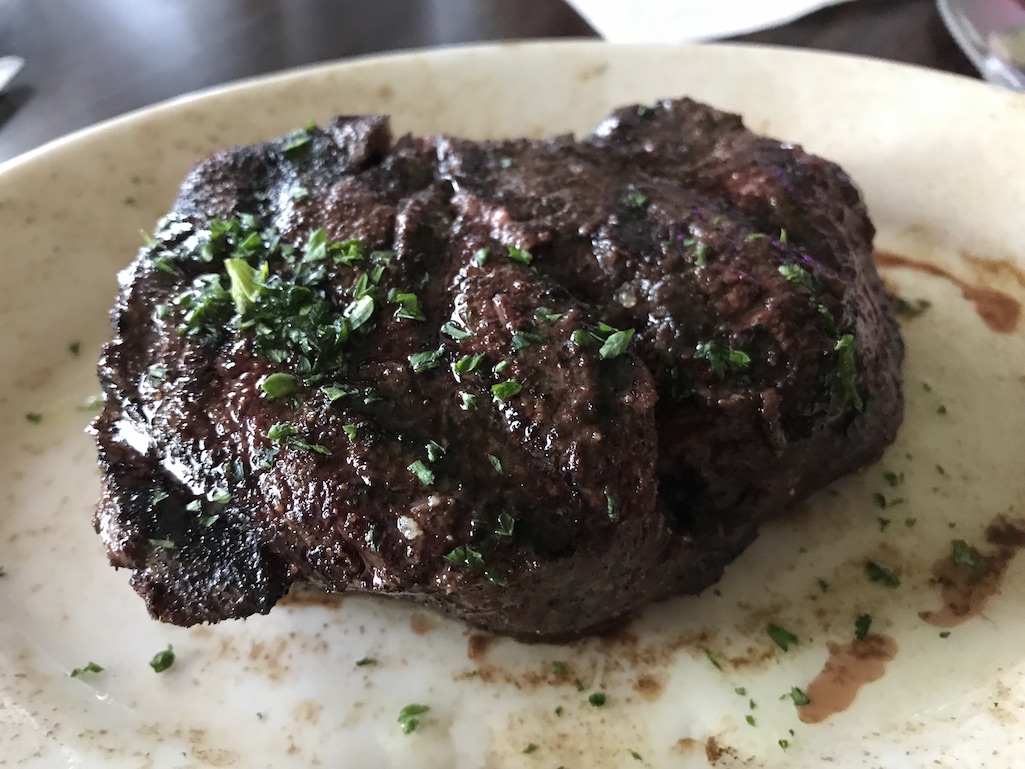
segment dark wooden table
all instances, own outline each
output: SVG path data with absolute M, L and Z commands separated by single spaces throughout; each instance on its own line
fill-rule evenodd
M 6 94 L 0 96 L 0 163 L 63 134 L 113 116 L 207 86 L 300 65 L 375 52 L 478 41 L 549 37 L 594 37 L 595 33 L 563 0 L 104 0 L 0 0 L 0 54 L 18 54 L 29 62 Z M 975 76 L 974 70 L 947 34 L 931 0 L 861 0 L 819 12 L 787 26 L 738 38 L 742 41 L 843 51 L 902 61 Z

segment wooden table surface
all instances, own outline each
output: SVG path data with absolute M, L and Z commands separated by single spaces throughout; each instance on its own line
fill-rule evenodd
M 594 31 L 561 0 L 181 0 L 0 0 L 0 55 L 17 54 L 28 63 L 0 100 L 0 162 L 88 124 L 204 87 L 300 65 L 383 51 L 471 42 L 530 38 L 595 37 Z M 901 61 L 973 76 L 976 72 L 948 35 L 931 0 L 861 0 L 824 10 L 786 26 L 737 38 L 742 41 L 843 51 Z

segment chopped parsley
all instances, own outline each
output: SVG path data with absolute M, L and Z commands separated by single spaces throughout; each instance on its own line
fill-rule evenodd
M 41 422 L 43 418 L 42 414 L 38 412 L 28 412 L 25 414 L 25 418 L 29 423 L 37 424 Z
M 568 667 L 566 663 L 561 661 L 553 661 L 552 663 L 553 673 L 557 676 L 562 676 L 566 675 L 568 671 Z
M 479 365 L 485 356 L 481 354 L 465 356 L 452 364 L 452 371 L 457 374 L 473 372 Z
M 797 687 L 792 687 L 791 692 L 782 695 L 781 699 L 786 699 L 788 696 L 793 702 L 796 707 L 806 706 L 811 702 L 804 691 Z
M 790 746 L 790 742 L 786 739 L 778 739 L 778 743 L 782 750 L 787 751 Z
M 599 355 L 603 360 L 617 357 L 625 352 L 635 332 L 632 328 L 625 330 L 618 330 L 608 336 L 599 351 Z
M 603 360 L 617 357 L 625 352 L 635 332 L 633 329 L 620 330 L 600 322 L 597 328 L 587 327 L 574 331 L 571 337 L 571 342 L 575 345 L 582 348 L 598 348 L 599 355 Z
M 588 700 L 589 704 L 595 707 L 602 707 L 606 704 L 607 698 L 605 692 L 595 692 L 589 695 Z
M 458 326 L 454 323 L 450 321 L 442 326 L 441 331 L 454 340 L 459 341 L 474 335 L 473 333 Z
M 421 460 L 417 460 L 410 464 L 407 468 L 412 474 L 416 476 L 423 485 L 429 486 L 435 483 L 435 474 Z
M 821 578 L 817 578 L 816 582 L 821 592 L 827 592 L 829 589 L 829 583 L 825 579 Z
M 318 444 L 312 444 L 304 439 L 297 436 L 298 430 L 295 426 L 284 423 L 276 423 L 266 432 L 266 437 L 274 443 L 281 443 L 292 448 L 319 453 L 325 455 L 330 455 L 331 451 L 322 445 Z
M 516 331 L 512 333 L 511 342 L 511 347 L 514 352 L 522 350 L 534 344 L 542 344 L 548 341 L 544 336 L 534 333 L 523 331 Z
M 294 159 L 304 153 L 312 138 L 307 128 L 299 128 L 286 135 L 281 141 L 280 148 L 281 152 L 289 159 Z
M 747 714 L 745 719 L 748 724 L 753 727 L 757 726 L 756 718 L 751 714 Z
M 150 667 L 157 673 L 164 672 L 174 664 L 175 660 L 175 656 L 172 645 L 168 644 L 167 648 L 156 653 L 149 662 Z
M 508 257 L 512 260 L 523 264 L 528 265 L 532 262 L 533 257 L 531 253 L 525 249 L 521 249 L 513 245 L 508 245 L 507 248 Z
M 796 264 L 783 264 L 778 267 L 779 273 L 789 282 L 804 286 L 810 290 L 813 288 L 811 275 L 803 266 Z
M 510 537 L 512 536 L 515 523 L 515 519 L 509 514 L 504 512 L 499 514 L 495 531 L 496 536 L 505 537 Z
M 784 651 L 788 651 L 790 646 L 799 644 L 797 636 L 781 626 L 774 624 L 768 624 L 766 631 L 772 641 Z
M 510 364 L 510 360 L 502 360 L 493 366 L 492 371 L 496 374 L 500 374 L 508 368 Z
M 951 636 L 951 632 L 949 631 L 942 631 L 939 633 L 939 637 L 943 639 L 949 638 Z
M 388 297 L 389 301 L 396 303 L 399 305 L 394 314 L 395 318 L 420 321 L 424 321 L 425 317 L 420 306 L 417 295 L 413 293 L 403 292 L 395 292 L 394 290 L 389 292 Z
M 872 560 L 868 560 L 865 566 L 866 575 L 870 581 L 878 582 L 887 587 L 896 587 L 900 585 L 900 579 L 887 567 Z
M 439 348 L 418 353 L 409 356 L 409 360 L 414 372 L 418 374 L 437 367 L 440 359 L 445 349 L 439 346 Z
M 71 355 L 75 356 L 79 356 L 81 351 L 81 343 L 78 341 L 73 341 L 68 344 L 68 350 Z
M 160 539 L 152 538 L 148 540 L 151 545 L 156 548 L 170 550 L 176 547 L 175 543 L 171 540 L 167 539 Z
M 491 386 L 491 390 L 493 394 L 498 400 L 505 401 L 518 394 L 522 390 L 522 386 L 517 380 L 508 380 Z
M 834 348 L 837 353 L 837 385 L 842 403 L 850 403 L 856 410 L 861 411 L 864 407 L 864 402 L 857 390 L 855 382 L 855 337 L 851 334 L 845 334 L 837 340 Z
M 298 379 L 291 374 L 280 372 L 269 375 L 262 380 L 260 384 L 261 388 L 268 397 L 274 399 L 286 396 L 294 392 L 298 385 Z
M 538 750 L 539 746 L 535 743 L 530 743 L 521 751 L 525 754 L 530 754 Z
M 636 760 L 642 762 L 643 758 L 640 753 L 635 750 L 630 750 L 629 752 L 632 757 Z
M 980 574 L 984 574 L 990 570 L 990 564 L 976 549 L 972 547 L 964 540 L 959 539 L 952 541 L 951 558 L 952 562 L 956 565 L 966 567 Z
M 542 307 L 535 310 L 534 316 L 538 321 L 555 322 L 562 318 L 562 313 L 556 313 L 552 312 L 547 308 Z
M 896 315 L 909 318 L 914 318 L 919 316 L 926 312 L 931 306 L 931 302 L 923 299 L 909 301 L 899 296 L 895 296 L 893 302 L 893 310 Z
M 454 565 L 474 569 L 483 567 L 484 561 L 482 554 L 469 545 L 462 545 L 455 548 L 444 556 L 445 559 Z
M 855 620 L 855 636 L 856 640 L 864 640 L 869 634 L 872 622 L 872 616 L 867 614 L 862 614 Z
M 475 411 L 477 408 L 477 397 L 472 394 L 464 392 L 460 392 L 460 404 L 463 411 Z
M 877 522 L 879 527 L 879 531 L 882 533 L 888 528 L 892 521 L 890 519 L 879 516 L 877 516 Z
M 487 456 L 490 463 L 496 472 L 500 474 L 504 474 L 503 467 L 501 462 L 499 458 L 492 454 L 488 454 Z
M 372 666 L 377 664 L 378 661 L 374 658 L 368 657 L 363 657 L 354 664 L 358 667 Z
M 638 212 L 642 212 L 646 209 L 648 202 L 648 197 L 631 185 L 630 184 L 621 199 L 622 206 L 630 211 Z
M 483 267 L 487 262 L 490 257 L 490 249 L 486 247 L 482 247 L 475 252 L 473 258 L 473 262 L 479 267 Z
M 725 379 L 727 371 L 739 371 L 745 369 L 751 362 L 750 357 L 742 351 L 729 348 L 716 340 L 698 343 L 695 349 L 695 358 L 707 360 L 714 374 L 720 379 Z
M 350 441 L 356 440 L 357 436 L 357 425 L 351 423 L 343 426 L 343 430 Z
M 618 520 L 619 516 L 617 503 L 608 485 L 604 486 L 604 493 L 606 501 L 606 511 L 609 519 L 614 522 Z
M 433 463 L 445 455 L 446 451 L 444 447 L 432 440 L 427 443 L 425 447 L 429 461 Z
M 416 730 L 420 723 L 420 716 L 426 713 L 430 710 L 429 706 L 414 703 L 405 705 L 399 712 L 397 720 L 403 734 L 408 734 Z
M 98 664 L 90 660 L 85 666 L 79 667 L 75 667 L 70 673 L 70 677 L 75 678 L 79 677 L 87 673 L 100 673 L 105 669 Z
M 718 670 L 723 670 L 722 666 L 720 662 L 714 654 L 709 650 L 705 650 L 706 657 L 713 666 Z

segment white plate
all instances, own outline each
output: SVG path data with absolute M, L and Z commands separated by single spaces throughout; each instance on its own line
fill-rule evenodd
M 0 485 L 4 497 L 0 531 L 0 752 L 9 767 L 428 767 L 821 766 L 1010 766 L 1023 749 L 1025 563 L 1013 560 L 985 611 L 944 637 L 918 615 L 943 603 L 930 571 L 959 538 L 986 550 L 982 530 L 996 515 L 1025 516 L 1021 464 L 1025 442 L 1025 331 L 993 332 L 952 280 L 890 266 L 884 276 L 895 291 L 934 302 L 923 316 L 906 322 L 908 414 L 898 440 L 879 465 L 836 484 L 766 531 L 712 592 L 654 606 L 618 636 L 561 647 L 481 640 L 458 624 L 398 603 L 350 598 L 336 606 L 290 604 L 265 617 L 188 630 L 152 623 L 122 574 L 110 569 L 89 521 L 98 483 L 82 403 L 97 391 L 93 370 L 118 272 L 174 196 L 178 182 L 196 159 L 225 144 L 261 140 L 334 113 L 389 112 L 400 130 L 454 132 L 477 137 L 587 130 L 616 104 L 687 94 L 744 114 L 749 125 L 840 161 L 863 188 L 880 231 L 879 246 L 1002 293 L 1008 311 L 1024 297 L 1025 99 L 964 79 L 857 58 L 736 46 L 688 48 L 567 43 L 471 48 L 353 61 L 249 82 L 146 110 L 68 138 L 0 167 L 0 230 L 5 270 L 0 302 Z M 827 644 L 849 642 L 863 612 L 899 649 L 880 679 L 863 687 L 851 706 L 820 724 L 804 724 L 784 692 L 808 685 L 827 659 Z M 417 732 L 403 736 L 395 717 L 411 701 L 431 706 Z M 889 589 L 865 578 L 867 557 L 897 569 L 902 585 Z M 765 634 L 770 621 L 795 632 L 800 642 L 784 654 Z M 178 654 L 175 666 L 158 676 L 146 663 L 170 642 Z M 105 671 L 72 679 L 68 671 L 93 660 Z M 880 510 L 875 493 L 907 502 Z M 898 489 L 886 484 L 886 471 L 906 474 Z M 598 689 L 608 694 L 604 708 L 587 704 Z M 566 677 L 553 674 L 555 660 L 569 666 Z M 378 664 L 355 667 L 367 655 Z

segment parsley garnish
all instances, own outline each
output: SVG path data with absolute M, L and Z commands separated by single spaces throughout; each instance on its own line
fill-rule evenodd
M 295 426 L 284 423 L 276 423 L 266 432 L 266 437 L 273 442 L 277 443 L 281 443 L 292 448 L 314 452 L 329 456 L 332 452 L 321 444 L 312 444 L 302 438 L 297 437 L 298 430 Z
M 535 752 L 539 747 L 536 743 L 530 743 L 521 751 L 525 754 L 529 754 Z
M 635 332 L 632 328 L 625 330 L 618 330 L 608 336 L 601 348 L 599 350 L 599 355 L 603 360 L 617 357 L 625 352 Z
M 291 374 L 280 372 L 269 375 L 262 380 L 260 384 L 261 389 L 266 393 L 268 397 L 274 399 L 283 397 L 292 393 L 298 387 L 298 379 Z
M 720 662 L 714 654 L 709 650 L 705 650 L 706 657 L 713 666 L 717 669 L 721 671 L 723 669 Z
M 420 723 L 420 716 L 429 711 L 431 707 L 420 704 L 408 704 L 402 708 L 399 712 L 397 720 L 403 733 L 408 734 L 416 730 Z
M 899 296 L 895 296 L 892 304 L 895 315 L 911 318 L 917 317 L 925 312 L 931 307 L 931 301 L 920 299 L 913 302 L 907 300 Z
M 459 374 L 473 372 L 484 358 L 484 354 L 477 354 L 465 356 L 452 364 L 453 372 Z
M 516 331 L 512 333 L 511 342 L 511 347 L 514 352 L 517 352 L 528 347 L 533 344 L 539 344 L 547 342 L 547 339 L 541 335 L 524 331 Z
M 552 666 L 554 675 L 558 676 L 562 676 L 566 675 L 568 671 L 568 667 L 566 663 L 561 661 L 553 661 Z
M 532 254 L 528 251 L 524 249 L 521 249 L 513 245 L 508 245 L 507 247 L 508 257 L 512 260 L 526 265 L 530 264 L 533 258 Z
M 788 651 L 790 646 L 799 644 L 797 636 L 781 626 L 774 624 L 768 624 L 766 631 L 772 641 L 784 651 Z
M 866 574 L 870 581 L 878 582 L 887 587 L 896 587 L 900 585 L 900 580 L 889 568 L 869 559 L 865 565 Z
M 634 750 L 629 750 L 630 754 L 634 759 L 638 761 L 642 761 L 643 759 L 640 753 Z
M 463 411 L 475 411 L 477 408 L 477 397 L 472 394 L 464 392 L 460 392 L 460 404 Z
M 778 742 L 779 746 L 785 751 L 789 749 L 790 745 L 789 741 L 786 739 L 779 739 Z
M 960 566 L 964 566 L 978 573 L 983 574 L 989 571 L 990 567 L 989 562 L 964 540 L 959 539 L 952 541 L 951 559 L 954 564 Z
M 845 334 L 838 339 L 834 348 L 837 353 L 837 382 L 842 402 L 852 404 L 856 410 L 861 411 L 864 407 L 864 402 L 856 389 L 855 378 L 855 337 L 851 334 Z
M 357 436 L 357 425 L 351 423 L 349 424 L 343 425 L 343 430 L 350 441 L 356 440 Z
M 535 310 L 535 318 L 540 321 L 555 322 L 562 318 L 562 313 L 556 313 L 552 312 L 546 308 L 541 307 Z
M 420 321 L 424 321 L 425 317 L 420 306 L 417 295 L 413 293 L 400 292 L 390 291 L 388 297 L 389 301 L 395 302 L 399 305 L 394 314 L 396 318 Z
M 522 386 L 517 380 L 509 380 L 491 386 L 491 389 L 494 396 L 501 401 L 505 401 L 522 391 Z
M 445 348 L 440 347 L 435 350 L 430 350 L 422 352 L 409 356 L 409 361 L 415 374 L 437 367 Z
M 855 636 L 856 640 L 863 640 L 868 636 L 872 622 L 872 616 L 867 614 L 862 614 L 856 619 L 855 626 Z
M 488 454 L 488 459 L 490 463 L 496 472 L 500 474 L 504 474 L 502 464 L 499 458 L 492 454 Z
M 753 727 L 757 726 L 756 718 L 752 715 L 748 714 L 745 719 L 748 724 Z
M 781 699 L 791 698 L 795 706 L 798 707 L 809 705 L 810 701 L 805 692 L 797 687 L 792 687 L 791 691 L 781 696 Z
M 796 264 L 783 264 L 778 267 L 779 273 L 789 282 L 798 284 L 810 289 L 812 288 L 811 276 L 803 266 Z
M 606 500 L 606 510 L 608 518 L 612 521 L 618 521 L 619 516 L 617 503 L 608 485 L 604 486 L 604 493 Z
M 481 568 L 484 564 L 484 560 L 482 554 L 469 545 L 462 545 L 455 548 L 444 556 L 445 559 L 454 565 L 474 569 Z
M 42 414 L 38 412 L 28 412 L 24 415 L 26 420 L 31 423 L 37 424 L 41 422 L 43 418 Z
M 75 678 L 87 673 L 101 673 L 105 668 L 90 660 L 85 666 L 74 668 L 70 673 L 70 677 Z
M 79 356 L 81 351 L 81 343 L 77 341 L 72 341 L 74 342 L 69 343 L 68 348 L 69 353 L 74 356 Z
M 750 357 L 741 350 L 730 349 L 718 341 L 699 342 L 695 350 L 695 358 L 707 360 L 714 374 L 720 379 L 724 379 L 727 369 L 734 371 L 746 368 L 751 362 Z
M 629 185 L 621 200 L 623 207 L 632 211 L 640 212 L 644 211 L 647 206 L 648 201 L 648 197 L 639 191 L 633 185 Z
M 430 462 L 434 462 L 441 458 L 446 453 L 446 449 L 442 446 L 434 441 L 430 441 L 426 444 L 425 448 Z
M 377 659 L 369 657 L 364 657 L 357 661 L 355 664 L 358 667 L 371 666 L 377 664 Z
M 473 256 L 473 262 L 479 267 L 483 267 L 490 257 L 490 249 L 486 247 L 482 247 L 475 252 Z
M 588 702 L 594 707 L 602 707 L 606 704 L 607 698 L 605 692 L 595 692 L 588 696 Z
M 149 663 L 150 667 L 157 673 L 163 672 L 172 666 L 175 661 L 175 656 L 172 645 L 169 644 L 166 649 L 158 652 L 153 656 Z
M 158 539 L 152 538 L 148 540 L 151 545 L 156 548 L 170 550 L 175 548 L 176 546 L 174 542 L 168 539 Z
M 418 478 L 423 485 L 429 486 L 435 483 L 435 474 L 420 460 L 416 460 L 406 468 Z

